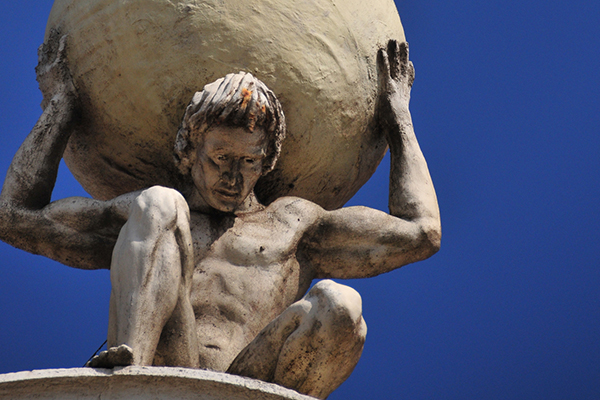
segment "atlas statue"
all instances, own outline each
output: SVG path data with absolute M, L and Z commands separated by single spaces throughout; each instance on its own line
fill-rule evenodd
M 329 211 L 312 202 L 298 197 L 281 197 L 264 206 L 253 193 L 256 182 L 274 167 L 286 133 L 284 112 L 274 93 L 250 73 L 229 74 L 197 91 L 187 108 L 175 141 L 174 161 L 187 184 L 177 190 L 159 185 L 104 201 L 77 196 L 50 202 L 59 165 L 71 133 L 81 123 L 80 96 L 72 79 L 67 59 L 69 37 L 55 32 L 40 49 L 37 76 L 44 98 L 41 117 L 13 158 L 0 195 L 0 239 L 14 246 L 79 269 L 110 269 L 111 288 L 107 350 L 92 359 L 88 366 L 102 368 L 131 365 L 145 366 L 156 365 L 211 369 L 272 382 L 318 398 L 325 398 L 349 376 L 359 360 L 367 332 L 358 292 L 331 280 L 372 277 L 430 257 L 439 249 L 441 234 L 439 210 L 430 174 L 414 133 L 408 102 L 415 72 L 408 56 L 408 45 L 392 40 L 377 53 L 379 91 L 373 124 L 387 139 L 391 155 L 389 214 L 366 207 L 350 207 Z

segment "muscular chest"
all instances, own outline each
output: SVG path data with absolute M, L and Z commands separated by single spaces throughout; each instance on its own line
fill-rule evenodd
M 267 270 L 274 268 L 294 258 L 300 236 L 297 227 L 289 222 L 269 213 L 257 213 L 253 215 L 241 216 L 218 216 L 192 215 L 191 229 L 194 246 L 194 254 L 197 267 L 203 267 L 208 261 L 227 264 L 233 267 L 256 268 Z
M 310 285 L 311 277 L 307 270 L 303 270 L 296 258 L 296 249 L 301 236 L 297 226 L 268 213 L 238 217 L 217 217 L 201 215 L 192 216 L 191 227 L 195 251 L 195 266 L 191 300 L 197 316 L 211 316 L 239 322 L 256 321 L 257 326 L 271 319 L 294 301 L 303 295 Z

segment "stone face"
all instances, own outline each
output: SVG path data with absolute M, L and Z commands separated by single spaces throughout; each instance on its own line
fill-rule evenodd
M 309 400 L 313 398 L 279 386 L 247 378 L 209 371 L 180 368 L 150 367 L 128 367 L 111 370 L 83 368 L 27 371 L 0 375 L 0 399 L 21 400 L 31 399 L 44 400 L 95 400 L 99 399 L 108 400 L 165 400 L 169 399 L 190 400 Z
M 82 126 L 72 136 L 64 158 L 74 175 L 92 196 L 103 199 L 155 184 L 175 186 L 172 150 L 176 133 L 186 106 L 193 93 L 208 83 L 230 72 L 249 71 L 263 81 L 279 98 L 287 117 L 288 135 L 275 171 L 263 178 L 257 186 L 258 197 L 268 202 L 281 195 L 296 195 L 315 202 L 328 209 L 342 206 L 373 173 L 387 146 L 384 138 L 370 132 L 368 125 L 373 115 L 377 85 L 376 52 L 390 39 L 405 40 L 400 20 L 392 0 L 347 1 L 315 0 L 292 2 L 282 0 L 206 1 L 139 0 L 134 2 L 122 0 L 55 0 L 47 28 L 56 28 L 69 35 L 69 65 L 85 107 Z

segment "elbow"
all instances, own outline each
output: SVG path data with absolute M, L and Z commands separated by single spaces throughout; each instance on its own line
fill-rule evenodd
M 19 236 L 18 227 L 19 229 L 19 222 L 16 214 L 14 208 L 11 204 L 6 201 L 0 200 L 0 240 L 1 240 L 12 245 Z
M 432 220 L 422 221 L 421 226 L 422 248 L 424 252 L 424 258 L 428 258 L 430 257 L 439 251 L 441 244 L 441 225 L 439 219 Z

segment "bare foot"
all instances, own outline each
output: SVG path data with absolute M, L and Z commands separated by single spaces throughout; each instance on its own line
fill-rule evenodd
M 128 366 L 133 364 L 133 350 L 128 346 L 124 344 L 117 347 L 112 347 L 106 351 L 104 351 L 92 358 L 86 365 L 86 367 L 97 368 L 111 368 L 119 366 Z

